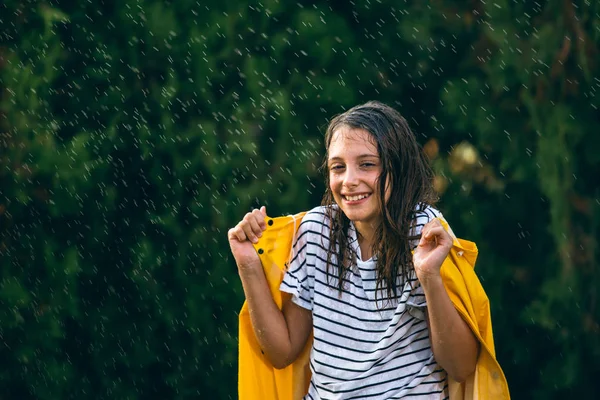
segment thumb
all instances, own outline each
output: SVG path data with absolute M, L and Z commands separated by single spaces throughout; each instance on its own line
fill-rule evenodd
M 266 207 L 264 206 L 263 205 L 260 209 L 261 213 L 265 216 L 267 216 L 266 211 Z

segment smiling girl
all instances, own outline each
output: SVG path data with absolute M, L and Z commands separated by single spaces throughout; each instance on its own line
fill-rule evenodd
M 303 218 L 293 244 L 293 255 L 280 288 L 286 295 L 280 311 L 271 297 L 261 263 L 253 246 L 266 228 L 264 207 L 247 214 L 228 234 L 231 249 L 237 264 L 256 336 L 264 352 L 276 368 L 283 368 L 295 360 L 313 332 L 314 338 L 310 359 L 312 377 L 306 399 L 342 399 L 359 398 L 380 399 L 405 398 L 442 399 L 448 397 L 447 376 L 461 382 L 475 371 L 479 342 L 453 306 L 443 285 L 440 270 L 454 240 L 437 219 L 442 214 L 432 206 L 436 198 L 431 184 L 432 173 L 418 144 L 405 119 L 396 110 L 377 102 L 370 102 L 351 109 L 331 120 L 325 137 L 326 157 L 325 162 L 327 187 L 322 206 L 312 209 Z

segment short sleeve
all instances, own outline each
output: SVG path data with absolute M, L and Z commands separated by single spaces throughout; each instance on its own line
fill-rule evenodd
M 407 311 L 414 317 L 425 321 L 427 304 L 423 288 L 414 274 L 413 278 L 415 279 L 413 287 L 409 298 L 407 302 Z M 427 205 L 425 205 L 418 208 L 415 214 L 415 221 L 411 235 L 420 235 L 424 226 L 435 218 L 443 218 L 442 214 L 439 210 Z M 411 241 L 411 249 L 415 249 L 418 244 L 418 240 Z
M 311 256 L 309 254 L 311 230 L 309 229 L 310 221 L 303 221 L 300 225 L 293 244 L 292 256 L 280 287 L 280 291 L 292 294 L 292 301 L 299 306 L 312 311 L 313 306 L 314 292 L 314 262 L 310 263 Z M 313 267 L 309 267 L 312 263 Z

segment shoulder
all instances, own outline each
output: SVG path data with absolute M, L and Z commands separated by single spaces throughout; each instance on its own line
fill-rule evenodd
M 332 210 L 326 206 L 318 206 L 306 212 L 299 223 L 294 242 L 294 247 L 299 246 L 311 245 L 324 242 L 329 240 L 330 232 L 330 220 Z
M 426 223 L 438 217 L 441 217 L 442 215 L 441 211 L 434 207 L 428 204 L 420 203 L 415 209 L 414 215 L 414 219 L 420 222 L 424 221 Z
M 413 224 L 413 235 L 419 235 L 425 225 L 434 219 L 439 217 L 443 217 L 441 212 L 433 206 L 423 203 L 417 205 L 414 213 Z
M 330 215 L 331 210 L 326 207 L 320 206 L 307 211 L 302 218 L 293 239 L 293 245 L 294 251 L 298 254 L 304 254 L 301 259 L 309 253 L 314 256 L 318 251 L 317 247 L 326 251 L 330 238 Z
M 314 228 L 323 227 L 328 229 L 330 225 L 331 218 L 337 210 L 328 206 L 318 206 L 306 212 L 302 219 L 300 226 L 301 229 L 306 230 L 314 230 Z
M 416 235 L 420 235 L 423 227 L 432 220 L 436 218 L 440 218 L 446 221 L 448 231 L 453 238 L 456 239 L 456 236 L 449 225 L 445 218 L 439 210 L 427 204 L 420 203 L 417 207 L 415 214 L 412 234 Z

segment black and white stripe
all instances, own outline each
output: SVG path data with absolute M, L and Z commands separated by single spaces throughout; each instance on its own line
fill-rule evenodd
M 338 290 L 336 280 L 328 276 L 326 264 L 330 233 L 324 207 L 317 207 L 304 216 L 295 239 L 292 258 L 280 289 L 293 295 L 292 301 L 302 307 L 313 311 L 314 341 L 310 359 L 312 378 L 306 399 L 396 399 L 405 398 L 442 399 L 447 397 L 446 373 L 434 360 L 429 339 L 429 333 L 425 319 L 426 300 L 422 289 L 413 271 L 396 298 L 388 299 L 384 290 L 380 289 L 376 296 L 375 260 L 361 261 L 355 230 L 352 223 L 348 233 L 350 244 L 359 256 L 356 270 L 349 273 L 341 295 Z M 415 229 L 417 234 L 428 221 L 440 215 L 439 211 L 428 206 L 416 213 Z M 335 254 L 331 260 L 335 265 Z

